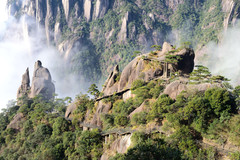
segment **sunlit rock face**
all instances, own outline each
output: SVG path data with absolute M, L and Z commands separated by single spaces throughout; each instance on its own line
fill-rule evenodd
M 41 61 L 37 61 L 35 64 L 31 87 L 30 86 L 29 70 L 27 69 L 25 73 L 24 73 L 22 77 L 22 81 L 21 85 L 18 90 L 17 95 L 17 97 L 18 99 L 24 96 L 26 96 L 30 98 L 34 98 L 35 96 L 39 95 L 43 96 L 44 99 L 49 100 L 53 98 L 54 98 L 55 88 L 55 86 L 52 81 L 51 75 L 48 69 L 43 67 Z
M 31 98 L 36 97 L 34 96 L 39 95 L 41 94 L 44 98 L 48 100 L 53 98 L 55 91 L 55 87 L 52 81 L 51 75 L 48 69 L 43 67 L 41 61 L 37 61 L 35 64 L 33 76 L 32 82 L 31 89 L 29 96 Z

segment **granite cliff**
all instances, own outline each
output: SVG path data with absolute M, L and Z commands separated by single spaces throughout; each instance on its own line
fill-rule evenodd
M 180 0 L 172 0 L 160 1 L 152 0 L 148 2 L 141 0 L 132 1 L 108 0 L 79 0 L 75 1 L 69 0 L 60 0 L 62 1 L 50 0 L 45 1 L 39 0 L 29 0 L 25 1 L 19 0 L 8 1 L 8 9 L 10 14 L 18 18 L 24 15 L 24 30 L 29 36 L 36 28 L 43 27 L 47 44 L 56 46 L 62 56 L 70 66 L 71 70 L 80 76 L 89 79 L 93 82 L 106 77 L 112 70 L 116 64 L 119 64 L 119 69 L 122 70 L 123 66 L 130 62 L 133 51 L 140 50 L 144 52 L 149 51 L 149 47 L 154 44 L 160 44 L 169 40 L 175 43 L 174 37 L 178 37 L 176 42 L 191 41 L 194 48 L 197 49 L 196 56 L 198 58 L 198 51 L 201 55 L 202 48 L 210 41 L 214 41 L 218 42 L 221 38 L 220 34 L 222 29 L 227 29 L 229 25 L 235 25 L 237 17 L 239 19 L 239 2 L 231 0 L 217 1 L 212 0 L 208 1 L 204 0 L 190 0 L 186 1 Z M 32 21 L 36 21 L 36 26 L 32 26 Z M 90 73 L 95 73 L 93 77 Z

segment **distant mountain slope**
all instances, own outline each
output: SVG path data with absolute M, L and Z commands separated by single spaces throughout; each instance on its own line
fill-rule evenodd
M 120 64 L 120 69 L 132 59 L 133 51 L 138 50 L 144 51 L 149 50 L 150 46 L 154 44 L 161 44 L 165 41 L 169 41 L 176 44 L 186 41 L 190 41 L 195 49 L 199 49 L 210 41 L 218 42 L 220 37 L 219 33 L 224 29 L 226 30 L 229 25 L 233 25 L 239 17 L 240 3 L 235 0 L 174 0 L 78 0 L 29 0 L 25 1 L 17 0 L 8 0 L 9 13 L 18 18 L 25 14 L 29 20 L 29 16 L 36 20 L 37 24 L 45 28 L 47 43 L 55 45 L 63 56 L 71 65 L 72 70 L 86 78 L 90 78 L 92 82 L 100 79 L 104 79 L 112 69 L 115 64 Z M 28 31 L 32 28 L 28 26 Z

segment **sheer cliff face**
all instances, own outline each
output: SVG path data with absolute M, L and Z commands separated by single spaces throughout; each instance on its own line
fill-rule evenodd
M 236 1 L 232 0 L 223 0 L 222 3 L 222 9 L 226 16 L 225 16 L 223 25 L 224 27 L 225 32 L 227 30 L 229 25 L 233 25 L 233 27 L 236 23 L 236 21 L 239 17 L 240 18 L 239 10 L 239 5 L 237 5 Z
M 189 35 L 195 35 L 195 40 L 202 34 L 197 35 L 193 32 L 197 29 L 206 30 L 205 34 L 216 34 L 215 30 L 220 30 L 221 27 L 227 29 L 229 24 L 234 24 L 239 15 L 239 8 L 236 1 L 230 0 L 217 1 L 209 0 L 189 0 L 190 2 L 182 0 L 171 0 L 159 1 L 153 0 L 149 1 L 141 0 L 136 0 L 132 2 L 124 0 L 23 0 L 9 0 L 8 6 L 10 14 L 19 17 L 24 14 L 34 19 L 38 26 L 43 26 L 45 30 L 46 43 L 50 45 L 55 45 L 67 62 L 70 62 L 72 69 L 87 78 L 93 77 L 91 73 L 107 75 L 118 62 L 121 68 L 131 60 L 131 54 L 136 50 L 147 51 L 152 44 L 161 44 L 165 41 L 174 41 L 175 35 L 171 31 L 180 29 L 181 24 L 184 31 L 185 41 L 189 41 Z M 214 15 L 210 12 L 219 8 L 215 5 L 219 3 L 224 15 L 218 19 L 224 19 L 218 27 L 210 21 L 205 23 L 206 14 Z M 191 8 L 191 11 L 185 11 L 191 16 L 185 20 L 192 25 L 200 25 L 198 26 L 185 26 L 183 22 L 173 25 L 181 18 L 176 18 L 181 12 L 182 5 L 190 5 L 185 8 Z M 213 40 L 207 36 L 200 36 L 200 37 L 208 37 L 201 41 L 207 42 Z M 197 18 L 196 22 L 190 22 L 192 17 Z M 31 30 L 26 25 L 27 31 Z M 100 79 L 97 76 L 92 79 Z M 202 18 L 205 22 L 200 22 Z

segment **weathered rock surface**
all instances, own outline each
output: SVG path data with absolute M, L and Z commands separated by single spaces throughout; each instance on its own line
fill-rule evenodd
M 178 50 L 175 51 L 171 45 L 167 43 L 165 43 L 164 42 L 162 51 L 158 52 L 157 51 L 157 55 L 151 55 L 151 53 L 137 57 L 128 64 L 123 70 L 120 77 L 119 81 L 114 80 L 114 71 L 112 72 L 106 82 L 102 92 L 106 95 L 110 95 L 116 92 L 120 92 L 127 89 L 131 88 L 132 81 L 133 82 L 138 79 L 141 79 L 147 82 L 153 79 L 161 77 L 166 78 L 170 75 L 171 71 L 173 73 L 178 71 L 182 74 L 187 74 L 191 73 L 194 67 L 194 61 L 195 55 L 193 50 L 188 48 L 185 48 L 178 51 Z M 180 58 L 177 63 L 171 63 L 173 64 L 167 63 L 165 61 L 166 57 L 168 54 L 173 54 L 171 55 L 179 56 Z M 169 51 L 173 52 L 169 53 Z
M 239 12 L 237 7 L 236 6 L 236 2 L 235 4 L 234 0 L 223 0 L 222 3 L 222 10 L 226 15 L 224 19 L 223 25 L 224 27 L 225 32 L 228 28 L 230 24 L 233 25 L 235 25 L 237 18 L 239 18 L 240 14 L 239 16 L 239 13 L 235 13 L 235 12 Z M 233 15 L 238 15 L 236 16 Z
M 128 32 L 128 28 L 127 27 L 129 19 L 129 12 L 127 12 L 123 18 L 122 21 L 121 32 L 120 30 L 118 37 L 119 35 L 119 42 L 125 42 L 127 38 Z
M 91 0 L 84 0 L 84 15 L 88 22 L 89 21 L 91 20 L 92 7 L 92 3 Z
M 121 154 L 126 153 L 128 148 L 130 147 L 131 143 L 131 136 L 132 136 L 130 133 L 129 135 L 125 135 L 118 138 L 113 142 L 112 143 L 110 146 L 110 150 L 105 151 L 101 157 L 101 160 L 108 160 L 110 156 L 116 155 L 115 154 L 116 152 Z
M 76 101 L 73 102 L 68 106 L 66 111 L 65 114 L 65 118 L 68 119 L 73 119 L 73 113 L 77 108 Z
M 25 117 L 24 117 L 23 113 L 17 113 L 13 118 L 13 119 L 7 127 L 8 128 L 12 128 L 18 130 L 22 127 L 23 122 L 25 121 Z
M 96 4 L 95 15 L 96 18 L 102 18 L 104 16 L 108 9 L 109 5 L 109 0 L 97 0 Z
M 117 64 L 114 68 L 114 69 L 110 74 L 105 83 L 104 86 L 103 90 L 105 91 L 104 94 L 107 95 L 118 91 L 118 86 L 116 82 L 117 82 L 117 77 L 118 77 L 120 73 L 119 72 L 119 68 Z M 111 88 L 110 90 L 106 90 L 105 88 Z
M 102 100 L 98 102 L 97 110 L 96 111 L 91 121 L 91 124 L 99 126 L 102 126 L 102 122 L 100 116 L 103 114 L 105 114 L 109 112 L 112 107 L 112 103 L 110 102 L 106 102 L 106 103 Z
M 184 81 L 182 80 L 179 80 L 175 81 L 167 85 L 163 93 L 166 94 L 168 94 L 172 99 L 176 99 L 177 95 L 178 95 L 183 91 L 198 91 L 203 92 L 210 88 L 218 87 L 222 87 L 222 85 L 218 83 L 213 84 L 209 83 L 193 84 L 188 84 L 188 83 L 185 79 Z
M 23 74 L 22 79 L 21 85 L 18 90 L 17 93 L 17 99 L 18 99 L 24 96 L 27 96 L 30 89 L 30 80 L 29 73 L 29 69 L 27 68 L 26 72 Z
M 34 69 L 33 78 L 32 80 L 31 91 L 29 95 L 30 98 L 34 98 L 37 95 L 41 95 L 46 99 L 48 100 L 53 98 L 54 96 L 55 91 L 55 87 L 52 81 L 51 75 L 48 69 L 43 67 L 41 61 L 37 61 L 35 64 Z
M 48 69 L 43 67 L 41 61 L 38 61 L 35 63 L 33 76 L 31 88 L 30 85 L 29 71 L 28 67 L 26 71 L 23 75 L 22 78 L 22 82 L 17 92 L 17 97 L 18 99 L 24 96 L 26 96 L 30 98 L 33 98 L 38 95 L 42 95 L 44 99 L 49 100 L 53 98 L 54 98 L 55 88 L 55 86 L 52 81 L 51 75 Z M 18 103 L 20 102 L 19 100 Z
M 145 106 L 146 102 L 145 100 L 141 105 L 132 112 L 130 113 L 128 117 L 131 119 L 132 119 L 133 115 L 137 113 L 139 113 L 145 110 Z

